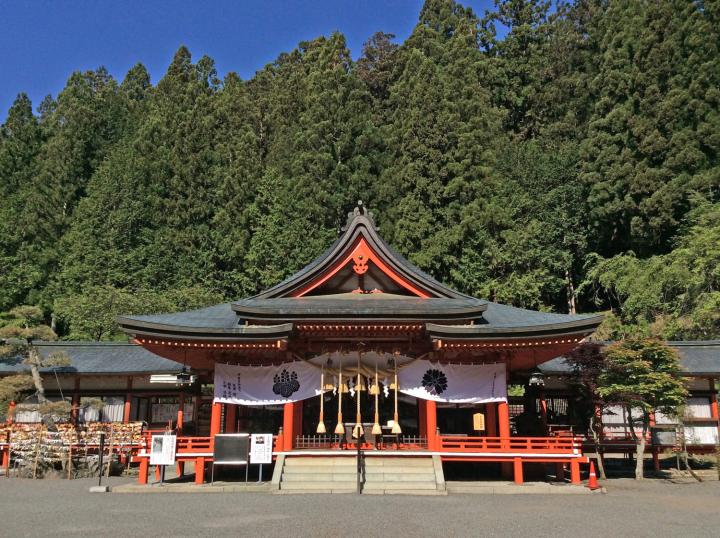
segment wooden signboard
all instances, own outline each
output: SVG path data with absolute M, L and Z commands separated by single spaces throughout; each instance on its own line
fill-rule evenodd
M 476 431 L 485 431 L 485 415 L 479 412 L 473 414 L 473 429 Z

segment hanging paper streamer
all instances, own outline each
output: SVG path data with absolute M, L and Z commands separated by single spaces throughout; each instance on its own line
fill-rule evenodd
M 505 367 L 503 363 L 476 365 L 442 364 L 423 360 L 417 360 L 401 368 L 398 374 L 401 392 L 414 397 L 440 402 L 455 403 L 473 403 L 502 402 L 507 401 Z
M 263 367 L 256 367 L 216 364 L 214 382 L 214 402 L 254 406 L 268 405 L 300 401 L 320 394 L 321 370 L 303 361 L 296 361 L 275 366 Z

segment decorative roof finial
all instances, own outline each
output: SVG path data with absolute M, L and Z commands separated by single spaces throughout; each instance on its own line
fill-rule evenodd
M 375 228 L 374 218 L 372 212 L 368 211 L 364 205 L 362 200 L 358 200 L 357 205 L 352 212 L 348 213 L 348 216 L 346 224 L 343 230 L 347 230 L 353 220 L 358 217 L 362 216 L 366 217 L 369 221 L 372 227 Z

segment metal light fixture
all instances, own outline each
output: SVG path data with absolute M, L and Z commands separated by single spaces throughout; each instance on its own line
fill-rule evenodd
M 537 367 L 531 372 L 530 377 L 528 382 L 529 386 L 544 387 L 545 383 L 545 375 Z

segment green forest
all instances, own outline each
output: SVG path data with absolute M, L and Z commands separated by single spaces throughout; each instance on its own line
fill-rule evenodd
M 62 339 L 118 339 L 114 315 L 190 309 L 254 294 L 296 271 L 328 247 L 359 199 L 371 209 L 382 236 L 420 268 L 464 293 L 520 307 L 559 312 L 608 312 L 598 337 L 653 336 L 668 339 L 720 339 L 720 0 L 574 0 L 556 5 L 544 0 L 498 0 L 493 11 L 481 14 L 449 0 L 427 0 L 411 35 L 403 42 L 379 30 L 353 58 L 340 32 L 299 43 L 245 81 L 232 72 L 220 79 L 211 57 L 195 58 L 181 45 L 155 86 L 143 64 L 136 64 L 120 82 L 103 69 L 71 73 L 61 93 L 34 104 L 21 92 L 5 117 L 0 135 L 0 319 L 12 324 L 21 305 L 37 306 Z

